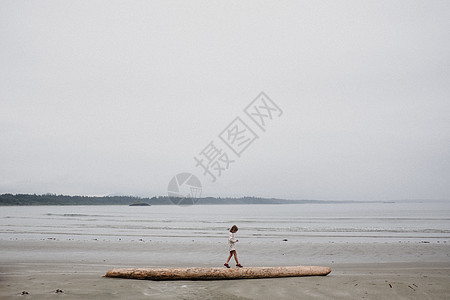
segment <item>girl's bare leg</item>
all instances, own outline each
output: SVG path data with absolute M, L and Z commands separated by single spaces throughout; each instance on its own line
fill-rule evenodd
M 232 251 L 234 252 L 234 258 L 236 262 L 236 264 L 240 264 L 239 263 L 237 255 L 237 252 L 236 251 Z
M 226 264 L 228 264 L 233 254 L 233 252 L 236 252 L 234 251 L 230 251 L 229 257 L 228 258 L 226 262 Z

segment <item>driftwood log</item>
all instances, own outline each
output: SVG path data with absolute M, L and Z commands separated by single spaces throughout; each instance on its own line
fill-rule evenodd
M 209 280 L 232 279 L 246 279 L 267 278 L 288 277 L 311 276 L 323 276 L 328 275 L 331 271 L 329 267 L 307 266 L 291 266 L 287 267 L 259 267 L 229 268 L 201 268 L 197 267 L 189 268 L 136 268 L 114 269 L 108 271 L 105 276 L 115 278 L 139 279 L 148 280 Z

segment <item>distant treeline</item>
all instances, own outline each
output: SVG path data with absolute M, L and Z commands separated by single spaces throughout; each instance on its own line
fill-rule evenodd
M 151 205 L 172 205 L 173 203 L 168 196 L 162 196 L 149 198 L 145 198 L 130 196 L 104 196 L 100 197 L 90 196 L 74 196 L 50 194 L 37 195 L 35 194 L 2 194 L 0 197 L 0 206 L 34 205 L 128 205 L 138 203 L 147 203 Z M 312 203 L 336 203 L 333 201 L 305 200 L 286 200 L 282 199 L 249 197 L 233 198 L 221 198 L 207 197 L 203 198 L 195 199 L 195 204 L 204 205 L 235 204 L 289 204 Z

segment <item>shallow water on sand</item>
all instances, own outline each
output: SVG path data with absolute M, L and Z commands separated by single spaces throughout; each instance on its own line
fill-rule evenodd
M 255 242 L 279 241 L 284 239 L 317 243 L 330 242 L 397 242 L 401 241 L 450 243 L 450 202 L 424 202 L 420 203 L 400 202 L 398 203 L 360 203 L 326 204 L 258 205 L 196 205 L 184 207 L 173 205 L 140 207 L 122 206 L 20 206 L 0 208 L 0 240 L 23 239 L 39 240 L 46 239 L 91 240 L 118 240 L 131 241 L 135 240 L 172 241 L 177 242 L 187 240 L 218 242 L 227 238 L 227 228 L 236 223 L 240 228 L 238 234 L 240 238 Z

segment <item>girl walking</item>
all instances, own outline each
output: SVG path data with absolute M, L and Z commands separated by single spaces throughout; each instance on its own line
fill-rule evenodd
M 228 264 L 232 256 L 234 255 L 234 258 L 236 262 L 236 266 L 239 267 L 243 267 L 239 262 L 237 256 L 235 245 L 237 241 L 239 240 L 235 239 L 235 234 L 238 230 L 238 227 L 235 225 L 233 225 L 230 230 L 229 235 L 228 241 L 229 243 L 229 251 L 230 253 L 226 262 L 224 265 L 225 267 L 230 268 L 229 264 Z

